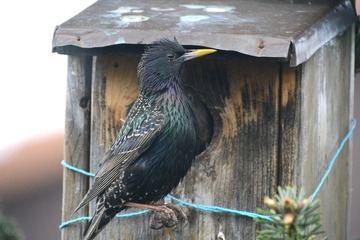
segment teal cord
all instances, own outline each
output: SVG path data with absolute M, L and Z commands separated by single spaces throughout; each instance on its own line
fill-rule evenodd
M 272 218 L 268 216 L 246 211 L 242 211 L 215 206 L 202 205 L 198 204 L 190 203 L 179 199 L 171 195 L 166 195 L 171 199 L 177 202 L 181 205 L 188 206 L 199 210 L 218 213 L 227 213 L 239 215 L 248 217 L 253 218 L 259 218 L 266 219 L 272 221 Z M 311 196 L 310 201 L 314 201 L 313 200 L 321 188 L 325 180 L 328 176 L 332 169 L 334 164 L 345 144 L 348 140 L 352 134 L 356 126 L 356 120 L 353 118 L 351 126 L 348 132 L 344 138 L 341 142 L 339 146 L 331 160 L 327 169 L 316 188 Z M 87 176 L 93 177 L 96 175 L 75 167 L 68 164 L 63 160 L 61 163 L 64 167 Z M 79 217 L 79 218 L 67 221 L 61 224 L 59 227 L 60 230 L 69 225 L 80 221 L 91 220 L 93 217 Z M 144 214 L 150 211 L 148 210 L 144 210 L 139 212 L 120 214 L 115 215 L 118 218 L 122 218 L 135 216 Z
M 339 155 L 345 144 L 352 134 L 356 126 L 356 121 L 354 118 L 351 123 L 351 125 L 350 129 L 344 138 L 341 142 L 340 145 L 333 156 L 328 166 L 326 171 L 320 181 L 310 198 L 310 202 L 312 202 L 321 188 L 325 180 L 328 176 L 332 169 L 335 162 Z
M 63 223 L 59 226 L 59 230 L 61 230 L 65 227 L 71 224 L 81 221 L 87 221 L 92 219 L 92 217 L 81 217 L 67 221 Z
M 91 173 L 88 172 L 83 170 L 70 165 L 65 162 L 65 160 L 62 160 L 61 163 L 64 167 L 74 171 L 82 174 L 87 176 L 94 177 L 95 177 L 95 174 Z

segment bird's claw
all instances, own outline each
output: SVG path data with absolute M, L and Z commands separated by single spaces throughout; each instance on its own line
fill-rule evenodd
M 178 223 L 178 218 L 184 220 L 185 224 L 184 226 L 188 225 L 187 224 L 187 216 L 183 210 L 179 207 L 175 205 L 171 204 L 167 204 L 165 205 L 159 206 L 159 209 L 152 211 L 152 215 L 151 215 L 149 224 L 150 228 L 155 229 L 160 229 L 163 227 L 170 228 L 174 230 L 175 230 Z
M 166 206 L 172 210 L 176 215 L 179 219 L 183 220 L 183 227 L 187 226 L 188 222 L 188 218 L 187 215 L 184 210 L 180 207 L 176 205 L 169 203 L 171 204 L 166 204 Z

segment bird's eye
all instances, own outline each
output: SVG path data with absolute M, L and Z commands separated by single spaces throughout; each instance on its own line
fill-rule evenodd
M 174 60 L 175 59 L 175 55 L 171 53 L 168 53 L 167 56 L 168 60 Z

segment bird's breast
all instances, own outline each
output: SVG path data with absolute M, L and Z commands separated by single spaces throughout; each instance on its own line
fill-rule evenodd
M 138 160 L 129 170 L 127 176 L 133 192 L 136 192 L 141 189 L 141 192 L 148 193 L 136 200 L 147 202 L 156 201 L 163 197 L 176 187 L 189 170 L 195 157 L 196 133 L 193 119 L 191 115 L 183 112 L 172 111 L 165 113 L 166 119 L 164 129 L 154 142 L 141 156 Z

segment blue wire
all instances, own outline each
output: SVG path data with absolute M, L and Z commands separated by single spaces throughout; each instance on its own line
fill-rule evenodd
M 334 164 L 336 160 L 344 146 L 347 141 L 350 137 L 354 130 L 356 126 L 356 120 L 354 119 L 353 118 L 352 123 L 350 129 L 347 134 L 341 142 L 340 145 L 333 156 L 326 171 L 320 181 L 316 188 L 311 196 L 310 201 L 311 202 L 313 201 L 317 194 L 320 190 L 324 182 L 328 176 L 331 171 Z
M 251 212 L 235 210 L 234 209 L 230 209 L 217 206 L 213 206 L 196 204 L 186 202 L 175 197 L 171 195 L 167 195 L 169 198 L 178 202 L 182 205 L 205 211 L 211 212 L 222 213 L 230 213 L 245 216 L 253 218 L 260 218 L 268 220 L 273 221 L 271 217 Z
M 93 218 L 91 217 L 81 217 L 67 221 L 63 223 L 59 226 L 59 230 L 63 230 L 61 229 L 71 224 L 81 221 L 91 220 Z
M 63 230 L 61 229 L 71 224 L 81 221 L 87 221 L 92 219 L 92 217 L 90 216 L 86 217 L 81 217 L 67 221 L 63 223 L 59 226 L 59 230 Z M 123 218 L 136 216 L 144 214 L 150 211 L 148 210 L 142 210 L 144 211 L 140 211 L 131 213 L 122 214 L 118 214 L 114 217 L 119 218 Z
M 95 174 L 91 173 L 88 172 L 83 170 L 70 165 L 65 162 L 65 160 L 62 160 L 61 163 L 63 166 L 69 169 L 82 174 L 87 176 L 94 177 L 95 177 Z
M 256 213 L 225 208 L 217 206 L 211 206 L 189 203 L 179 199 L 171 195 L 166 195 L 171 199 L 178 202 L 179 204 L 201 210 L 210 212 L 223 213 L 228 213 L 240 215 L 252 218 L 260 218 L 268 220 L 273 221 L 270 216 L 262 215 Z M 313 200 L 321 188 L 325 180 L 328 176 L 337 158 L 344 146 L 347 141 L 350 137 L 354 130 L 356 126 L 356 121 L 357 120 L 353 119 L 350 129 L 347 134 L 341 142 L 339 146 L 331 160 L 327 169 L 319 183 L 311 196 L 310 201 L 314 201 Z M 72 166 L 68 164 L 63 160 L 61 164 L 65 167 L 76 172 L 78 172 L 87 176 L 94 177 L 94 174 Z M 93 217 L 79 217 L 79 218 L 67 221 L 61 224 L 59 227 L 60 230 L 70 224 L 75 223 L 80 221 L 91 220 Z M 150 210 L 144 210 L 138 212 L 123 214 L 117 214 L 116 217 L 118 218 L 122 218 L 135 216 L 147 213 Z

